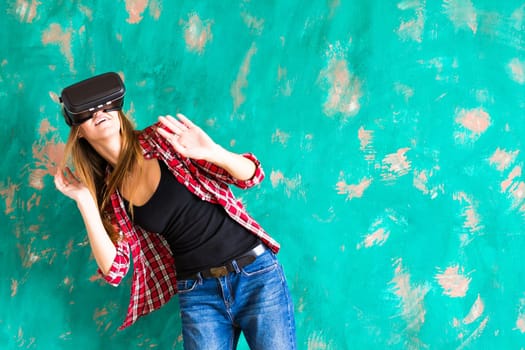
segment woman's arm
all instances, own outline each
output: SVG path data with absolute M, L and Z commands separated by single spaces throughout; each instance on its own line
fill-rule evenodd
M 225 170 L 234 178 L 241 181 L 249 180 L 254 176 L 256 169 L 256 164 L 250 159 L 241 155 L 229 151 L 217 144 L 200 128 L 191 122 L 188 118 L 181 114 L 177 114 L 178 120 L 171 116 L 160 116 L 159 121 L 166 128 L 158 128 L 157 131 L 162 136 L 183 156 L 197 160 L 204 160 L 213 164 Z
M 256 167 L 255 163 L 249 159 L 239 154 L 234 153 L 229 151 L 225 149 L 220 145 L 216 144 L 215 151 L 211 152 L 209 156 L 205 160 L 218 166 L 222 168 L 228 172 L 231 176 L 238 180 L 245 181 L 251 179 L 255 173 Z
M 87 188 L 74 176 L 69 168 L 66 168 L 66 177 L 62 171 L 57 171 L 54 181 L 57 189 L 65 195 L 75 201 L 83 219 L 88 235 L 91 248 L 96 261 L 102 273 L 106 275 L 109 272 L 117 254 L 116 248 L 106 231 L 103 225 L 96 202 Z

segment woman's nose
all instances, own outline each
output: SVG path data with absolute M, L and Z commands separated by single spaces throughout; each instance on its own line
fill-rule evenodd
M 94 112 L 92 116 L 95 117 L 97 117 L 98 114 L 103 113 L 103 110 L 99 110 L 95 112 Z

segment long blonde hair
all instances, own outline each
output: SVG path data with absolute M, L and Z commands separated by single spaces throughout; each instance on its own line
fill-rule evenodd
M 109 209 L 111 202 L 110 197 L 117 189 L 121 188 L 126 178 L 138 165 L 139 169 L 143 159 L 140 145 L 133 125 L 123 112 L 118 111 L 121 127 L 120 131 L 121 137 L 121 151 L 115 168 L 111 169 L 108 177 L 106 175 L 107 171 L 110 166 L 108 162 L 98 154 L 85 138 L 79 136 L 79 126 L 72 126 L 65 148 L 64 163 L 67 163 L 71 159 L 75 174 L 78 178 L 89 190 L 96 201 L 105 229 L 113 242 L 117 242 L 120 238 L 116 227 L 113 226 L 111 214 L 113 211 Z

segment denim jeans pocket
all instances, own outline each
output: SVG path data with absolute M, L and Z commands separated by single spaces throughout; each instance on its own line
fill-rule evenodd
M 257 258 L 254 262 L 242 268 L 241 269 L 241 273 L 245 276 L 249 277 L 258 275 L 274 270 L 278 267 L 278 262 L 275 256 L 272 252 L 268 250 Z
M 189 280 L 177 280 L 177 290 L 179 294 L 187 293 L 193 291 L 197 287 L 199 280 L 195 279 L 191 279 Z

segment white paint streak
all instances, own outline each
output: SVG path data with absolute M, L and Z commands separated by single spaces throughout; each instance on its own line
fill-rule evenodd
M 413 335 L 410 341 L 409 347 L 424 345 L 418 337 L 418 334 L 425 320 L 426 310 L 424 304 L 424 299 L 430 288 L 428 285 L 413 285 L 410 280 L 410 275 L 404 268 L 402 264 L 402 259 L 397 259 L 393 264 L 395 268 L 394 277 L 391 282 L 394 284 L 394 292 L 400 299 L 401 315 L 407 324 L 407 331 Z
M 478 294 L 477 298 L 471 307 L 471 308 L 469 312 L 462 322 L 466 325 L 470 324 L 477 320 L 483 314 L 485 305 L 479 294 Z
M 510 188 L 514 181 L 517 177 L 521 176 L 522 172 L 521 166 L 515 166 L 511 171 L 507 177 L 501 184 L 501 192 L 505 192 Z
M 457 350 L 461 350 L 470 345 L 475 339 L 479 338 L 485 329 L 489 319 L 488 315 L 481 321 L 479 325 L 457 348 Z
M 460 236 L 461 246 L 466 246 L 481 232 L 484 227 L 481 223 L 481 218 L 479 214 L 476 209 L 476 204 L 472 198 L 463 192 L 458 192 L 453 194 L 453 199 L 459 201 L 463 206 L 463 210 L 462 215 L 464 218 L 464 223 L 462 227 L 466 229 L 466 233 Z
M 257 51 L 256 43 L 252 43 L 252 44 L 245 56 L 242 64 L 237 75 L 236 80 L 232 84 L 230 90 L 231 95 L 233 99 L 234 111 L 236 111 L 239 106 L 243 104 L 245 100 L 245 96 L 243 92 L 243 89 L 248 86 L 248 82 L 247 78 L 250 70 L 251 60 Z
M 521 298 L 519 302 L 520 302 L 519 306 L 517 319 L 516 322 L 516 329 L 518 329 L 521 333 L 525 333 L 525 298 Z
M 383 228 L 378 228 L 377 230 L 370 234 L 366 236 L 362 245 L 358 245 L 358 250 L 362 246 L 366 247 L 364 248 L 369 248 L 373 246 L 382 246 L 387 240 L 390 234 L 390 231 L 388 231 Z

